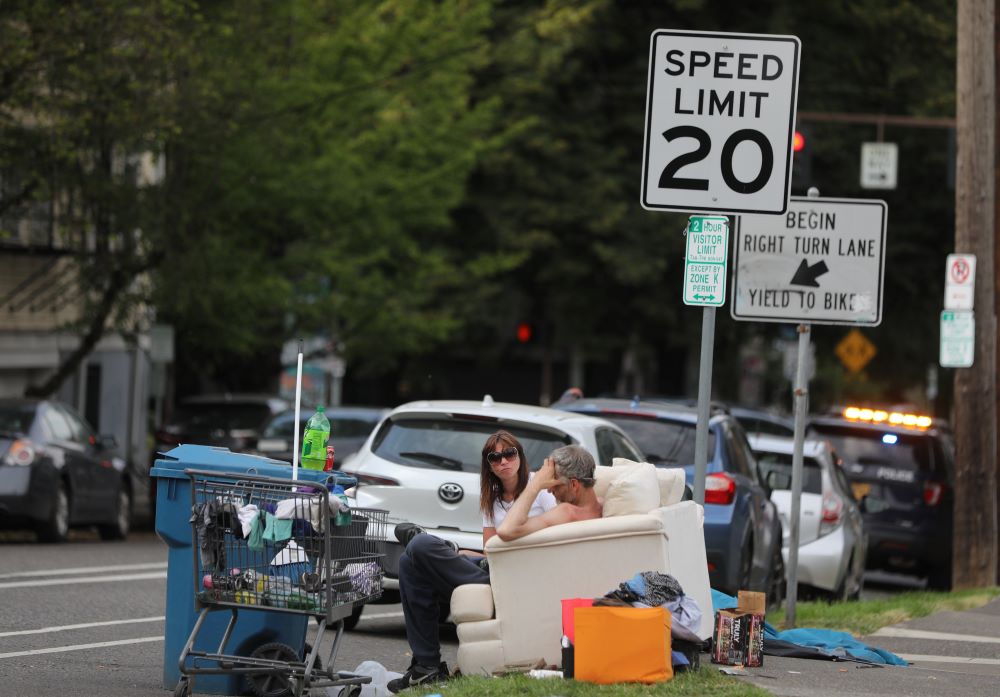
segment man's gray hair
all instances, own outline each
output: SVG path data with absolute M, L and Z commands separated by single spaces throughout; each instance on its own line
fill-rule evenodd
M 590 453 L 582 447 L 577 445 L 567 445 L 554 450 L 550 456 L 554 462 L 557 476 L 568 479 L 577 479 L 586 487 L 592 487 L 595 481 L 594 477 L 596 464 L 594 459 Z

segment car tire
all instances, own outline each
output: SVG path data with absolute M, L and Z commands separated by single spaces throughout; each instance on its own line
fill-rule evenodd
M 951 564 L 940 566 L 928 570 L 927 587 L 930 590 L 946 592 L 951 590 L 952 582 L 952 573 Z
M 36 530 L 39 541 L 46 543 L 56 543 L 63 542 L 67 539 L 69 530 L 70 500 L 68 491 L 65 482 L 59 481 L 55 488 L 50 513 L 47 519 L 38 523 Z
M 364 608 L 364 604 L 353 609 L 352 614 L 344 619 L 344 627 L 345 631 L 352 631 L 357 625 L 361 617 Z
M 771 567 L 772 571 L 769 580 L 769 585 L 767 589 L 767 602 L 772 610 L 777 610 L 783 602 L 787 593 L 787 586 L 785 566 L 781 549 L 779 545 L 772 557 Z
M 737 594 L 739 590 L 750 590 L 751 586 L 753 567 L 753 563 L 754 545 L 752 536 L 749 536 L 746 543 L 742 547 L 743 551 L 743 555 L 740 559 L 739 573 L 737 586 L 733 591 L 733 595 Z
M 116 496 L 115 516 L 113 522 L 105 524 L 98 525 L 98 533 L 102 540 L 122 540 L 126 539 L 131 528 L 132 516 L 132 498 L 128 488 L 122 483 Z

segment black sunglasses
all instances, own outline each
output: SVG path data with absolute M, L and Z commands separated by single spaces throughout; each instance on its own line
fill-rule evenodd
M 518 452 L 515 447 L 508 447 L 501 451 L 496 451 L 487 453 L 486 457 L 489 463 L 494 464 L 499 463 L 502 458 L 512 459 Z

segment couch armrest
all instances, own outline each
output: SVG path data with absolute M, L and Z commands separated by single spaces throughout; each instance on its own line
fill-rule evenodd
M 467 584 L 458 587 L 453 591 L 450 604 L 450 620 L 456 624 L 480 621 L 492 619 L 494 615 L 494 601 L 491 586 L 487 584 Z
M 495 536 L 488 541 L 484 549 L 489 556 L 523 549 L 550 546 L 616 537 L 626 537 L 632 535 L 647 535 L 652 532 L 659 532 L 663 530 L 663 523 L 660 515 L 642 514 L 635 514 L 567 523 L 543 529 L 516 540 L 506 542 Z

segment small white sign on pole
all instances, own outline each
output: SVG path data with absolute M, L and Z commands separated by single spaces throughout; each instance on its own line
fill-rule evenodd
M 874 142 L 862 143 L 861 160 L 861 172 L 860 183 L 862 188 L 869 189 L 895 189 L 897 185 L 898 146 L 894 143 Z
M 973 311 L 950 311 L 946 310 L 941 313 L 940 334 L 940 363 L 941 367 L 960 368 L 967 368 L 972 366 L 974 362 L 975 334 L 975 320 Z
M 720 307 L 725 303 L 729 231 L 728 219 L 723 216 L 691 216 L 688 223 L 685 265 L 685 274 L 683 301 L 687 305 Z
M 947 256 L 944 306 L 945 310 L 972 310 L 974 306 L 976 256 L 972 254 L 951 254 Z

